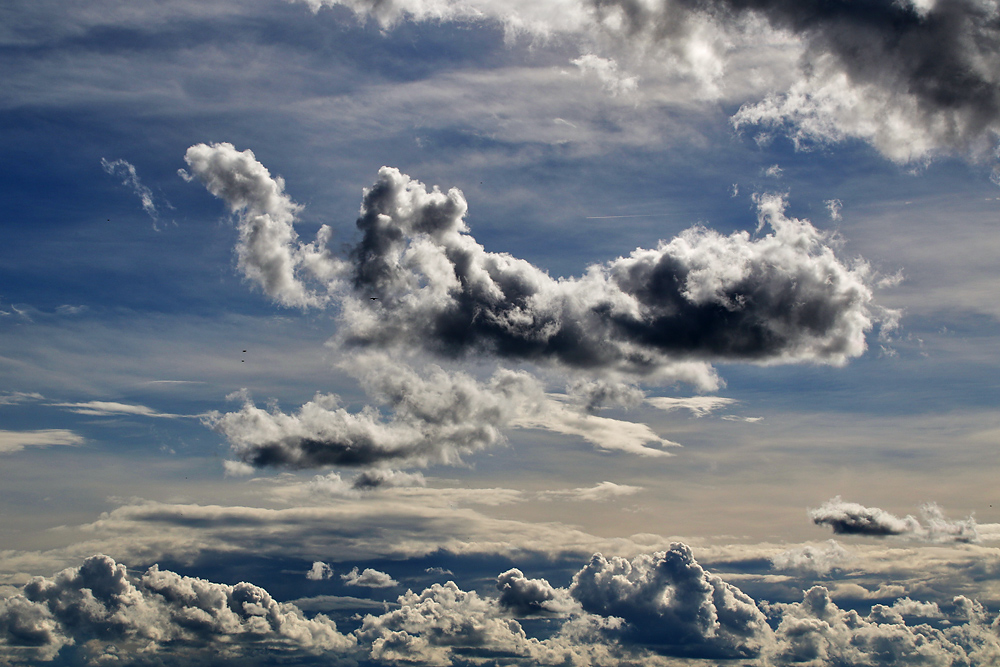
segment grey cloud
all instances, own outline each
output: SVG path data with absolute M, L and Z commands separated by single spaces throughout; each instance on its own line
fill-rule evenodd
M 689 373 L 697 384 L 711 387 L 718 381 L 690 368 L 676 369 L 677 362 L 700 364 L 717 361 L 786 362 L 806 361 L 839 364 L 865 351 L 865 334 L 873 325 L 872 297 L 863 264 L 850 269 L 837 258 L 825 237 L 807 221 L 786 217 L 782 197 L 758 196 L 759 226 L 773 231 L 755 238 L 742 231 L 726 237 L 704 228 L 692 228 L 655 249 L 637 249 L 629 256 L 589 267 L 583 278 L 555 279 L 528 262 L 504 254 L 487 252 L 467 231 L 465 197 L 455 188 L 446 193 L 427 187 L 392 168 L 382 168 L 376 185 L 366 190 L 358 225 L 365 235 L 353 252 L 355 289 L 378 300 L 350 300 L 344 306 L 344 342 L 359 345 L 419 344 L 452 358 L 483 349 L 501 357 L 543 362 L 556 361 L 567 367 L 595 371 L 618 371 L 641 377 Z
M 186 179 L 196 178 L 215 196 L 224 200 L 232 213 L 236 214 L 240 237 L 237 247 L 239 267 L 246 277 L 260 286 L 268 296 L 288 307 L 320 306 L 326 302 L 326 295 L 318 293 L 306 283 L 311 280 L 335 282 L 340 269 L 339 263 L 331 257 L 325 247 L 332 232 L 326 225 L 321 228 L 314 244 L 301 244 L 293 227 L 294 220 L 301 208 L 284 191 L 284 179 L 274 176 L 258 161 L 251 150 L 238 151 L 228 142 L 211 145 L 200 144 L 189 147 L 184 157 L 194 176 L 181 172 Z
M 159 218 L 159 214 L 156 208 L 152 192 L 149 188 L 142 184 L 133 165 L 123 159 L 112 161 L 101 158 L 101 165 L 108 174 L 122 178 L 122 184 L 131 188 L 141 202 L 143 209 L 153 221 L 155 230 Z
M 321 614 L 309 620 L 293 605 L 276 602 L 265 590 L 246 582 L 231 586 L 179 575 L 153 566 L 140 577 L 130 576 L 123 565 L 104 555 L 88 557 L 79 567 L 69 568 L 51 578 L 36 577 L 26 584 L 20 594 L 0 602 L 0 655 L 17 658 L 16 648 L 31 647 L 34 660 L 53 660 L 64 645 L 84 646 L 96 663 L 122 649 L 132 653 L 136 662 L 142 662 L 145 654 L 154 663 L 161 652 L 177 657 L 213 646 L 218 652 L 218 658 L 236 658 L 247 648 L 260 646 L 315 654 L 332 651 L 343 652 L 353 649 L 353 639 L 338 632 L 334 623 Z
M 515 615 L 524 616 L 539 614 L 564 613 L 572 609 L 573 603 L 566 590 L 554 588 L 546 579 L 531 579 L 526 577 L 520 569 L 513 568 L 497 576 L 496 587 L 500 594 L 498 602 L 501 607 Z
M 868 507 L 855 503 L 845 502 L 838 496 L 818 508 L 809 512 L 810 517 L 816 525 L 829 525 L 836 534 L 854 534 L 880 537 L 897 536 L 940 542 L 976 542 L 980 539 L 975 520 L 971 517 L 961 520 L 950 520 L 944 517 L 942 510 L 936 504 L 928 503 L 921 508 L 924 523 L 911 515 L 901 518 L 877 507 Z
M 371 406 L 353 414 L 340 407 L 336 395 L 318 395 L 292 414 L 260 409 L 247 399 L 239 412 L 210 415 L 207 422 L 229 440 L 237 457 L 250 465 L 301 468 L 329 465 L 372 466 L 385 462 L 425 466 L 428 462 L 457 464 L 462 456 L 503 441 L 502 428 L 531 396 L 542 397 L 536 381 L 525 373 L 499 370 L 487 384 L 461 373 L 450 374 L 434 366 L 420 376 L 409 367 L 390 365 L 386 359 L 373 359 L 363 372 L 362 382 L 369 394 L 392 408 L 392 416 L 387 420 Z M 359 488 L 387 482 L 392 478 L 385 473 L 373 473 L 357 482 Z
M 639 556 L 630 561 L 619 557 L 608 559 L 596 553 L 589 563 L 574 576 L 570 592 L 586 611 L 603 616 L 615 616 L 625 620 L 620 636 L 629 641 L 650 644 L 671 655 L 711 658 L 744 658 L 757 656 L 771 641 L 771 630 L 754 601 L 737 588 L 706 572 L 696 561 L 688 545 L 676 543 L 668 551 Z
M 358 567 L 354 567 L 351 571 L 340 576 L 346 585 L 373 588 L 384 588 L 397 586 L 398 582 L 394 580 L 391 576 L 383 572 L 369 568 L 359 572 Z
M 584 500 L 589 501 L 605 501 L 633 495 L 643 490 L 643 487 L 624 484 L 617 484 L 606 480 L 592 487 L 580 487 L 571 489 L 543 491 L 538 493 L 538 499 L 543 500 L 549 500 L 562 499 L 578 501 Z

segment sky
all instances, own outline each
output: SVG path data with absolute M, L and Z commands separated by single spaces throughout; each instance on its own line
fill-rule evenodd
M 0 168 L 5 240 L 0 252 L 0 664 L 99 665 L 737 666 L 986 665 L 1000 664 L 1000 414 L 1000 265 L 1000 5 L 994 0 L 140 0 L 7 0 L 0 9 Z

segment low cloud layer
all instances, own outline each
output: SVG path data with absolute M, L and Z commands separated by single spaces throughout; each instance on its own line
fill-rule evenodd
M 862 535 L 881 537 L 894 536 L 938 542 L 977 542 L 980 538 L 975 520 L 971 517 L 959 520 L 948 520 L 939 506 L 930 502 L 921 508 L 922 522 L 911 515 L 901 518 L 877 507 L 867 507 L 857 503 L 845 502 L 838 495 L 819 508 L 808 512 L 814 524 L 830 526 L 835 534 Z
M 890 604 L 874 604 L 867 615 L 837 607 L 826 587 L 814 586 L 803 594 L 802 602 L 759 604 L 736 587 L 701 568 L 686 545 L 677 543 L 668 550 L 626 559 L 594 555 L 565 589 L 513 568 L 497 576 L 494 595 L 463 590 L 452 581 L 401 594 L 387 612 L 365 614 L 356 630 L 343 634 L 323 613 L 308 618 L 296 604 L 276 602 L 265 590 L 246 582 L 231 586 L 183 576 L 153 566 L 140 575 L 130 575 L 122 564 L 99 554 L 50 578 L 35 577 L 12 596 L 0 600 L 0 660 L 32 664 L 58 659 L 99 664 L 127 659 L 130 664 L 173 664 L 244 663 L 263 648 L 292 661 L 304 659 L 349 663 L 436 665 L 463 664 L 468 656 L 522 665 L 619 666 L 623 664 L 672 665 L 677 658 L 736 659 L 760 665 L 827 667 L 846 665 L 988 665 L 1000 657 L 1000 641 L 994 629 L 998 622 L 976 601 L 957 595 L 944 610 L 935 603 L 903 597 Z M 370 569 L 355 569 L 344 577 L 352 584 L 383 587 L 389 575 Z M 522 619 L 544 619 L 549 629 L 542 637 L 532 637 Z M 317 561 L 314 579 L 328 578 L 329 568 Z M 948 620 L 933 626 L 920 622 L 929 619 Z M 354 600 L 372 608 L 371 600 Z

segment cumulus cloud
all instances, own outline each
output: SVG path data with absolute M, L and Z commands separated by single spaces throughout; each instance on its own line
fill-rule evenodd
M 497 576 L 496 588 L 501 593 L 498 602 L 500 607 L 518 616 L 567 612 L 573 608 L 573 602 L 565 589 L 554 588 L 546 579 L 528 579 L 520 569 L 513 568 Z
M 394 169 L 382 168 L 377 184 L 366 190 L 358 225 L 365 235 L 354 251 L 356 289 L 378 300 L 349 300 L 344 309 L 344 343 L 362 345 L 421 344 L 434 352 L 453 357 L 484 349 L 500 357 L 546 362 L 554 361 L 571 368 L 625 372 L 639 377 L 674 376 L 712 388 L 718 380 L 705 374 L 704 363 L 715 361 L 787 362 L 805 361 L 839 364 L 865 351 L 865 333 L 873 326 L 872 298 L 865 265 L 849 267 L 839 260 L 824 236 L 807 221 L 785 216 L 783 198 L 770 195 L 757 197 L 759 227 L 772 230 L 755 238 L 742 231 L 725 236 L 704 228 L 693 228 L 654 249 L 637 249 L 629 256 L 589 267 L 583 278 L 554 279 L 530 263 L 504 254 L 487 252 L 469 233 L 464 218 L 468 207 L 460 191 L 431 190 Z
M 817 585 L 806 592 L 802 602 L 782 606 L 776 634 L 777 642 L 774 662 L 780 665 L 809 665 L 822 666 L 875 664 L 886 667 L 917 665 L 991 665 L 1000 655 L 1000 642 L 981 606 L 961 596 L 955 599 L 956 607 L 970 610 L 959 623 L 941 630 L 924 624 L 909 627 L 897 610 L 883 605 L 874 605 L 866 618 L 854 610 L 844 611 L 837 607 L 826 588 Z
M 306 573 L 306 578 L 312 581 L 320 581 L 332 578 L 333 574 L 333 570 L 327 563 L 320 561 L 315 561 Z
M 159 214 L 156 208 L 152 192 L 149 188 L 142 184 L 133 165 L 123 159 L 112 161 L 101 158 L 101 166 L 108 174 L 122 178 L 122 184 L 132 189 L 141 202 L 143 209 L 153 221 L 156 230 L 159 219 Z
M 881 537 L 896 536 L 938 542 L 977 542 L 980 538 L 975 520 L 971 517 L 959 520 L 950 520 L 945 517 L 940 507 L 933 503 L 926 504 L 920 509 L 924 523 L 911 515 L 901 518 L 877 507 L 867 507 L 857 503 L 845 502 L 839 495 L 818 508 L 809 512 L 810 517 L 816 525 L 829 525 L 836 534 L 851 534 Z
M 84 438 L 72 431 L 64 429 L 44 429 L 29 431 L 16 431 L 0 430 L 0 453 L 11 453 L 23 450 L 26 447 L 69 446 L 79 445 L 84 442 Z
M 118 651 L 127 651 L 135 663 L 158 663 L 161 652 L 176 659 L 186 654 L 193 661 L 199 652 L 211 648 L 218 659 L 237 658 L 244 652 L 264 648 L 313 654 L 350 651 L 354 646 L 353 638 L 340 633 L 333 622 L 321 614 L 308 620 L 296 606 L 275 601 L 264 589 L 248 583 L 227 585 L 179 575 L 153 566 L 140 576 L 128 575 L 125 566 L 104 555 L 96 555 L 50 578 L 36 577 L 26 584 L 18 595 L 0 601 L 0 650 L 8 657 L 42 661 L 53 660 L 66 645 L 78 645 L 91 654 L 92 661 L 113 660 Z
M 359 572 L 358 568 L 354 567 L 351 571 L 340 576 L 346 585 L 373 588 L 384 588 L 397 586 L 398 582 L 394 580 L 391 576 L 383 572 L 369 568 Z
M 776 569 L 803 570 L 827 575 L 832 569 L 839 567 L 852 559 L 850 552 L 834 540 L 829 540 L 821 546 L 805 545 L 788 549 L 771 557 L 772 567 Z
M 708 573 L 695 561 L 691 549 L 686 544 L 676 543 L 667 551 L 639 556 L 632 560 L 595 554 L 588 565 L 575 574 L 569 591 L 586 611 L 604 616 L 613 616 L 625 620 L 620 632 L 623 639 L 657 646 L 675 655 L 710 658 L 743 658 L 755 656 L 771 641 L 771 630 L 754 601 L 737 588 Z
M 236 216 L 240 238 L 236 248 L 239 267 L 247 279 L 259 285 L 268 296 L 285 306 L 294 307 L 320 306 L 326 302 L 328 296 L 317 292 L 306 283 L 311 279 L 324 283 L 335 283 L 341 267 L 325 248 L 333 232 L 327 225 L 320 228 L 315 243 L 302 244 L 292 224 L 301 208 L 284 192 L 285 184 L 281 176 L 273 177 L 250 150 L 237 151 L 231 143 L 191 145 L 184 156 L 192 174 L 180 172 L 187 179 L 197 178 L 213 195 L 222 199 Z

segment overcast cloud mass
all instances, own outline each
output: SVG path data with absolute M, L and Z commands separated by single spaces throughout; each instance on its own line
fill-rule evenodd
M 0 157 L 5 239 L 0 251 L 0 665 L 332 665 L 338 667 L 855 667 L 992 667 L 1000 663 L 1000 498 L 996 497 L 1000 355 L 1000 235 L 1000 4 L 995 0 L 157 0 L 8 0 L 0 11 Z

